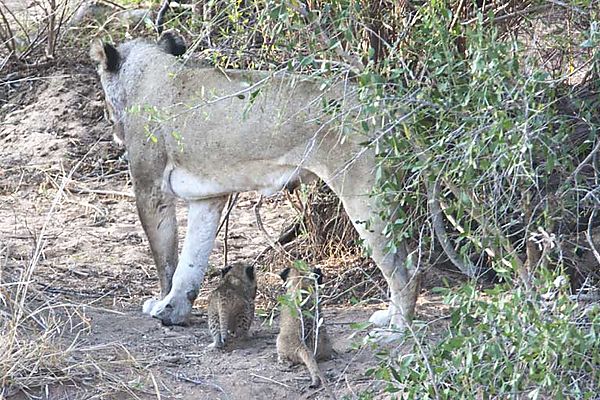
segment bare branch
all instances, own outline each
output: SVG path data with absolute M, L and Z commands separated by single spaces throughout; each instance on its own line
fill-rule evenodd
M 433 184 L 427 184 L 427 187 L 433 227 L 436 235 L 444 251 L 452 263 L 464 274 L 472 278 L 476 276 L 476 268 L 468 258 L 461 259 L 449 241 L 442 217 L 442 211 L 439 200 L 440 192 L 439 176 Z

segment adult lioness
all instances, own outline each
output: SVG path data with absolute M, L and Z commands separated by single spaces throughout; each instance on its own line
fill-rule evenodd
M 120 45 L 117 49 L 108 44 L 93 43 L 90 54 L 96 63 L 117 137 L 127 148 L 139 215 L 150 244 L 160 280 L 161 300 L 147 300 L 143 310 L 167 325 L 186 323 L 206 270 L 224 203 L 230 193 L 255 190 L 264 193 L 273 193 L 294 181 L 316 175 L 325 181 L 340 198 L 355 227 L 372 251 L 372 257 L 384 274 L 390 289 L 391 299 L 389 310 L 377 312 L 372 321 L 401 328 L 412 319 L 419 281 L 403 244 L 394 255 L 386 252 L 386 240 L 382 235 L 383 226 L 375 200 L 368 195 L 374 183 L 375 155 L 373 148 L 360 145 L 367 139 L 357 132 L 341 133 L 358 124 L 351 118 L 358 118 L 349 84 L 343 83 L 322 90 L 318 83 L 308 78 L 283 72 L 231 71 L 184 66 L 174 55 L 180 55 L 184 49 L 181 39 L 168 31 L 157 43 L 135 40 Z M 177 255 L 177 229 L 174 196 L 185 199 L 189 205 L 187 233 L 179 261 Z M 342 121 L 334 115 L 348 115 L 348 121 Z

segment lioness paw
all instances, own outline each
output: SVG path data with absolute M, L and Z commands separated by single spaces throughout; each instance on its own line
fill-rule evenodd
M 144 302 L 142 310 L 144 314 L 152 315 L 151 314 L 151 312 L 155 305 L 159 300 L 154 298 L 149 298 L 151 299 L 148 299 Z
M 171 296 L 169 295 L 162 300 L 150 299 L 145 302 L 143 309 L 144 312 L 157 319 L 161 320 L 162 324 L 166 326 L 177 325 L 186 325 L 191 314 L 192 304 L 185 296 Z
M 404 336 L 403 330 L 393 329 L 387 329 L 377 328 L 370 331 L 368 335 L 365 338 L 365 343 L 374 342 L 380 345 L 385 345 L 399 343 Z
M 369 319 L 369 322 L 373 324 L 378 327 L 383 327 L 387 328 L 389 326 L 391 319 L 389 309 L 384 309 L 386 310 L 379 310 L 373 313 Z

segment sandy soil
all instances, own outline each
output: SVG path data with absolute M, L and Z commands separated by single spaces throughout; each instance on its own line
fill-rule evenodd
M 93 69 L 83 60 L 73 64 L 58 66 L 39 75 L 42 79 L 20 83 L 0 111 L 0 277 L 3 284 L 15 280 L 31 261 L 38 243 L 41 249 L 32 279 L 32 286 L 53 304 L 70 304 L 76 311 L 66 323 L 60 340 L 80 351 L 70 353 L 68 363 L 91 359 L 89 374 L 78 372 L 71 385 L 30 389 L 44 399 L 138 398 L 183 399 L 272 399 L 327 398 L 322 390 L 306 390 L 310 378 L 303 367 L 287 367 L 277 363 L 275 348 L 277 329 L 276 297 L 280 289 L 277 273 L 281 265 L 267 261 L 259 264 L 259 307 L 250 340 L 231 352 L 209 352 L 205 347 L 210 343 L 205 316 L 205 299 L 218 280 L 213 275 L 206 278 L 189 327 L 166 328 L 141 313 L 141 305 L 146 298 L 156 294 L 158 285 L 147 242 L 136 214 L 131 186 L 122 152 L 111 140 L 111 130 L 104 118 L 102 95 Z M 382 383 L 364 373 L 378 364 L 370 346 L 359 347 L 365 333 L 354 330 L 352 323 L 365 321 L 373 310 L 380 306 L 386 292 L 377 286 L 382 281 L 372 266 L 351 256 L 323 266 L 334 294 L 323 311 L 334 341 L 337 357 L 320 365 L 337 397 L 359 398 L 363 391 L 381 388 Z M 257 228 L 253 212 L 256 196 L 246 193 L 232 212 L 229 234 L 229 261 L 252 261 L 268 244 Z M 283 196 L 275 196 L 264 203 L 262 214 L 265 227 L 274 237 L 291 221 L 295 212 Z M 447 312 L 440 300 L 425 289 L 419 303 L 418 318 L 431 321 Z M 212 269 L 223 266 L 223 236 L 221 232 L 210 261 Z M 0 388 L 0 397 L 25 398 L 22 392 Z M 340 270 L 351 272 L 352 283 L 339 284 Z M 180 206 L 180 235 L 185 231 L 185 209 Z M 370 288 L 369 299 L 361 301 L 365 288 Z M 359 302 L 350 306 L 349 298 Z

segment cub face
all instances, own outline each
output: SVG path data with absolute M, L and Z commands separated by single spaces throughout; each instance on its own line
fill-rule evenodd
M 309 273 L 301 271 L 295 267 L 286 267 L 280 274 L 280 276 L 285 283 L 288 293 L 292 293 L 298 291 L 298 290 L 309 291 L 315 286 L 315 283 L 319 285 L 323 284 L 323 274 L 320 268 L 315 268 Z
M 227 267 L 221 270 L 221 282 L 219 286 L 228 286 L 235 289 L 253 299 L 256 297 L 257 283 L 253 266 L 248 266 L 241 264 L 235 264 Z

